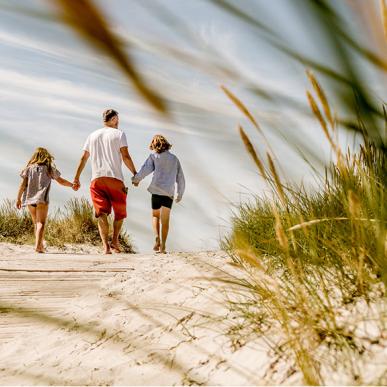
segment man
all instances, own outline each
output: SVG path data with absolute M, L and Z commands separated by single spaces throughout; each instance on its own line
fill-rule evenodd
M 136 175 L 136 170 L 128 151 L 127 141 L 125 133 L 118 129 L 119 121 L 118 113 L 112 109 L 108 109 L 103 112 L 104 127 L 93 132 L 89 135 L 83 148 L 83 154 L 80 160 L 74 180 L 74 185 L 77 190 L 80 186 L 80 177 L 88 159 L 91 158 L 92 174 L 92 178 L 90 188 L 91 196 L 95 210 L 95 214 L 98 219 L 98 226 L 104 249 L 104 254 L 111 254 L 111 248 L 116 252 L 120 252 L 119 235 L 122 227 L 123 221 L 126 217 L 126 207 L 127 189 L 124 184 L 124 180 L 122 170 L 122 160 L 133 175 Z M 109 245 L 109 226 L 107 217 L 111 212 L 112 207 L 114 211 L 114 217 L 112 241 Z

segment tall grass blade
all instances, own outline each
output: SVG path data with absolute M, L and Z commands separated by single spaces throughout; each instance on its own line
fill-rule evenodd
M 326 96 L 324 91 L 314 75 L 311 71 L 307 70 L 307 75 L 310 82 L 315 91 L 319 98 L 324 110 L 326 116 L 332 128 L 336 127 L 335 126 L 333 116 Z
M 267 157 L 271 174 L 274 180 L 277 194 L 283 204 L 286 205 L 286 197 L 280 178 L 278 174 L 273 160 L 270 154 L 268 153 L 267 152 Z
M 251 122 L 257 130 L 261 133 L 262 133 L 261 129 L 257 122 L 253 116 L 239 98 L 234 95 L 228 88 L 222 85 L 221 88 L 224 92 L 229 98 L 238 108 Z
M 247 135 L 241 126 L 239 126 L 239 133 L 247 151 L 252 158 L 261 174 L 265 179 L 267 178 L 266 174 L 265 169 L 255 150 L 253 145 L 249 139 Z
M 65 22 L 73 28 L 80 36 L 88 41 L 93 46 L 104 53 L 112 59 L 130 80 L 137 91 L 146 101 L 158 111 L 167 114 L 168 110 L 163 99 L 153 90 L 147 86 L 145 81 L 139 73 L 128 55 L 122 50 L 121 45 L 118 39 L 110 30 L 108 24 L 99 7 L 89 0 L 54 0 L 61 12 Z
M 387 9 L 386 0 L 380 0 L 381 13 L 382 19 L 383 29 L 385 38 L 387 41 Z

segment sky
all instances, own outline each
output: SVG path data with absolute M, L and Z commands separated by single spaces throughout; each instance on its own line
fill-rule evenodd
M 186 178 L 186 192 L 182 202 L 173 206 L 168 249 L 179 251 L 217 249 L 220 241 L 231 229 L 231 216 L 241 202 L 252 200 L 253 194 L 265 194 L 265 185 L 247 154 L 239 138 L 237 128 L 240 123 L 252 139 L 260 155 L 265 155 L 268 145 L 220 89 L 221 84 L 227 86 L 243 100 L 260 123 L 275 153 L 282 176 L 291 181 L 314 185 L 315 179 L 290 142 L 295 139 L 317 156 L 318 161 L 328 161 L 330 152 L 321 130 L 308 114 L 300 114 L 286 106 L 268 103 L 250 93 L 252 86 L 285 96 L 305 106 L 305 68 L 277 51 L 254 31 L 208 1 L 154 0 L 150 1 L 126 0 L 101 0 L 96 2 L 104 11 L 113 31 L 127 44 L 127 49 L 149 85 L 166 97 L 173 119 L 167 120 L 159 115 L 138 96 L 122 73 L 110 60 L 83 41 L 67 26 L 54 17 L 56 10 L 49 1 L 18 1 L 0 0 L 0 160 L 0 199 L 15 198 L 20 179 L 19 174 L 37 146 L 46 147 L 55 157 L 56 164 L 63 177 L 72 180 L 88 134 L 102 126 L 101 115 L 104 109 L 111 107 L 120 112 L 120 127 L 127 135 L 130 153 L 138 170 L 149 154 L 148 146 L 154 134 L 161 133 L 173 144 L 172 151 L 180 159 Z M 281 26 L 280 33 L 298 41 L 305 51 L 321 59 L 327 58 L 328 49 L 322 45 L 317 49 L 312 37 L 319 32 L 308 29 L 308 19 L 300 23 L 293 2 L 279 0 L 274 2 L 246 0 L 242 3 L 245 10 L 257 15 L 269 25 Z M 130 183 L 131 172 L 124 169 L 125 181 L 129 189 L 125 227 L 139 251 L 148 252 L 152 246 L 150 195 L 146 189 L 150 182 L 150 176 L 135 189 Z M 49 212 L 53 213 L 72 197 L 89 197 L 90 164 L 81 177 L 82 188 L 76 193 L 53 182 Z M 376 92 L 383 92 L 383 88 L 373 79 Z M 343 141 L 352 142 L 345 135 Z

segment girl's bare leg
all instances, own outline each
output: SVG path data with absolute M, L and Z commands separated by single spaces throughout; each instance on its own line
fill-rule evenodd
M 48 204 L 38 204 L 36 208 L 36 239 L 35 250 L 40 253 L 44 252 L 43 242 L 46 220 L 47 220 L 48 208 Z
M 153 248 L 154 251 L 159 251 L 160 247 L 160 209 L 156 210 L 152 210 L 152 224 L 155 237 L 155 244 Z
M 36 207 L 31 205 L 28 205 L 28 209 L 32 219 L 34 226 L 34 235 L 36 239 Z M 36 246 L 36 240 L 35 243 L 35 251 L 37 247 Z
M 161 219 L 162 239 L 160 248 L 160 252 L 162 253 L 166 253 L 166 243 L 169 229 L 170 209 L 166 207 L 161 207 Z

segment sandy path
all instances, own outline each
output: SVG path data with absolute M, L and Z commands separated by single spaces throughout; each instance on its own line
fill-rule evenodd
M 234 341 L 225 333 L 231 325 L 231 317 L 224 303 L 224 285 L 212 279 L 222 275 L 219 269 L 232 270 L 229 259 L 222 253 L 205 252 L 199 253 L 181 253 L 162 255 L 114 255 L 107 257 L 95 254 L 69 253 L 65 254 L 51 250 L 50 254 L 40 255 L 32 253 L 30 247 L 0 244 L 0 281 L 1 285 L 0 342 L 0 381 L 2 385 L 29 384 L 90 385 L 150 385 L 205 384 L 241 385 L 262 384 L 269 365 L 267 349 L 262 342 L 252 342 L 246 345 Z

